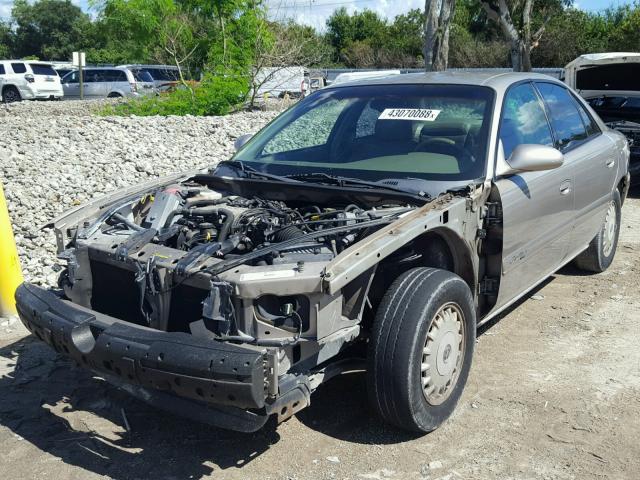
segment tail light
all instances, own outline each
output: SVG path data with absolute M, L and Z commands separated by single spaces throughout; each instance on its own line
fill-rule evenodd
M 25 74 L 24 77 L 29 83 L 34 83 L 35 79 L 33 75 L 31 74 Z
M 138 83 L 132 82 L 130 83 L 131 91 L 135 93 L 138 91 L 137 84 Z

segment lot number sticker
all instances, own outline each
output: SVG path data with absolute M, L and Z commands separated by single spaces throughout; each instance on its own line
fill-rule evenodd
M 442 110 L 426 109 L 385 109 L 378 118 L 382 120 L 399 120 L 422 121 L 433 121 L 437 118 L 441 111 Z

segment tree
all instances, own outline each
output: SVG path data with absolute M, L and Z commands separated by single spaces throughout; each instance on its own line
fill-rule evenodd
M 425 69 L 428 71 L 442 71 L 446 70 L 448 62 L 450 29 L 451 21 L 455 12 L 455 0 L 425 0 L 424 44 L 424 51 Z
M 334 12 L 327 20 L 327 38 L 335 50 L 336 60 L 341 61 L 346 61 L 347 65 L 354 67 L 361 67 L 362 65 L 353 63 L 354 54 L 353 50 L 369 50 L 373 52 L 383 50 L 388 41 L 389 29 L 387 22 L 376 13 L 368 9 L 350 15 L 343 6 Z M 371 63 L 378 65 L 377 56 L 376 57 Z
M 15 35 L 13 55 L 17 57 L 33 56 L 41 59 L 56 60 L 69 59 L 73 51 L 86 46 L 88 37 L 92 34 L 92 25 L 90 17 L 82 12 L 80 8 L 72 4 L 70 0 L 41 0 L 31 4 L 24 0 L 15 0 L 12 11 L 12 15 L 15 26 Z
M 640 2 L 636 2 L 633 6 L 628 5 L 620 6 L 616 9 L 607 11 L 605 16 L 612 19 L 608 45 L 609 51 L 640 51 Z
M 318 66 L 328 59 L 328 52 L 326 48 L 317 48 L 318 35 L 311 29 L 291 22 L 284 24 L 262 22 L 255 25 L 258 29 L 254 38 L 252 67 L 249 73 L 250 89 L 249 106 L 255 106 L 256 97 L 261 87 L 274 78 L 278 78 L 279 73 L 291 66 Z
M 406 13 L 396 16 L 389 28 L 386 43 L 388 54 L 388 60 L 397 67 L 408 68 L 419 67 L 423 65 L 424 35 L 425 12 L 419 9 L 413 9 Z
M 13 41 L 13 36 L 11 28 L 9 24 L 0 20 L 0 58 L 9 58 Z
M 499 26 L 510 47 L 511 64 L 514 71 L 531 71 L 531 52 L 538 44 L 553 13 L 561 11 L 563 4 L 568 4 L 572 0 L 563 0 L 559 1 L 549 0 L 540 2 L 541 7 L 539 10 L 542 15 L 542 19 L 537 29 L 532 34 L 532 16 L 534 0 L 524 0 L 524 4 L 517 0 L 513 0 L 509 3 L 505 0 L 480 0 L 481 4 L 489 18 Z
M 607 47 L 610 31 L 603 17 L 575 9 L 569 8 L 552 18 L 546 26 L 545 33 L 538 45 L 532 52 L 532 63 L 541 67 L 548 67 L 563 66 L 583 53 L 594 53 L 607 51 Z

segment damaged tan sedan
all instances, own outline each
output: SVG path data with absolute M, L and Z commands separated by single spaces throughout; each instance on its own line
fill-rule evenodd
M 281 422 L 310 404 L 312 393 L 324 382 L 345 371 L 366 370 L 371 404 L 383 419 L 406 430 L 431 432 L 452 414 L 469 374 L 477 329 L 569 261 L 590 272 L 601 272 L 611 264 L 616 250 L 622 204 L 628 188 L 629 146 L 622 135 L 607 128 L 586 103 L 562 84 L 546 76 L 530 74 L 473 75 L 448 73 L 403 75 L 321 89 L 300 102 L 254 136 L 238 138 L 235 158 L 207 170 L 185 173 L 121 191 L 70 212 L 54 222 L 60 256 L 67 264 L 57 289 L 48 290 L 24 283 L 15 294 L 21 319 L 32 333 L 74 361 L 150 404 L 221 427 L 255 432 L 273 415 Z

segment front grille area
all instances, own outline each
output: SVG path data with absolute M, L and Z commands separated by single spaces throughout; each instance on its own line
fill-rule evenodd
M 140 295 L 134 272 L 112 265 L 92 260 L 91 267 L 93 282 L 92 300 L 91 305 L 93 309 L 101 313 L 138 325 L 149 326 L 140 310 Z M 208 291 L 185 285 L 178 285 L 171 290 L 171 299 L 167 324 L 167 331 L 188 332 L 190 323 L 202 319 L 202 303 L 209 293 Z
M 91 261 L 91 268 L 93 283 L 91 307 L 96 311 L 119 319 L 139 325 L 146 325 L 146 321 L 140 311 L 138 288 L 135 282 L 135 273 L 109 264 L 96 261 Z

